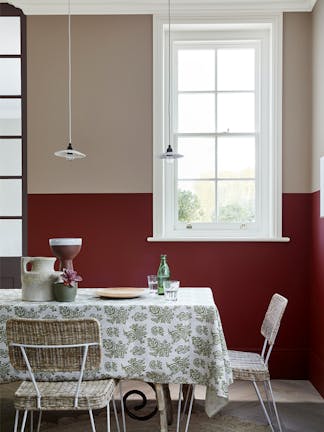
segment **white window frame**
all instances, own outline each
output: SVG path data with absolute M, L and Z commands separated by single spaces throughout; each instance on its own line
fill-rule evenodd
M 168 18 L 164 16 L 155 16 L 153 29 L 154 37 L 153 59 L 154 63 L 153 80 L 154 113 L 153 178 L 153 237 L 149 237 L 148 241 L 286 241 L 290 239 L 282 237 L 282 96 L 282 13 L 276 13 L 269 16 L 254 15 L 235 17 L 224 14 L 215 18 L 185 18 L 177 17 L 172 19 L 171 30 L 171 43 L 177 40 L 193 40 L 193 33 L 201 40 L 221 39 L 230 40 L 249 40 L 261 44 L 262 68 L 267 64 L 268 78 L 262 73 L 260 87 L 264 101 L 269 107 L 268 118 L 261 118 L 262 125 L 269 125 L 268 131 L 266 127 L 261 128 L 266 135 L 262 137 L 264 143 L 268 140 L 269 144 L 263 153 L 261 165 L 263 171 L 268 173 L 261 177 L 260 187 L 262 195 L 269 198 L 262 203 L 263 212 L 262 225 L 257 229 L 245 229 L 244 225 L 231 229 L 224 229 L 218 224 L 218 229 L 213 229 L 212 224 L 198 224 L 191 229 L 182 228 L 175 225 L 174 220 L 175 207 L 174 202 L 176 164 L 172 166 L 167 164 L 158 157 L 166 148 L 168 136 L 168 57 Z M 269 177 L 268 184 L 261 179 Z M 269 81 L 270 87 L 266 87 Z

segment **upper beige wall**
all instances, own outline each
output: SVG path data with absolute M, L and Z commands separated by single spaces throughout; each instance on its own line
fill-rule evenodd
M 311 148 L 311 81 L 312 77 L 311 62 L 311 42 L 312 36 L 311 17 L 311 13 L 286 13 L 284 18 L 283 61 L 283 192 L 290 193 L 305 193 L 310 192 Z
M 68 79 L 67 58 L 67 16 L 27 16 L 28 123 L 28 193 L 87 193 L 150 192 L 152 188 L 152 16 L 72 16 L 72 22 L 72 132 L 73 146 L 88 155 L 85 159 L 69 162 L 53 156 L 53 152 L 67 147 L 68 139 L 67 83 Z
M 28 101 L 28 193 L 85 193 L 152 192 L 152 16 L 128 16 L 72 16 L 73 103 L 73 146 L 88 155 L 86 159 L 70 162 L 55 158 L 52 152 L 66 147 L 68 131 L 67 92 L 67 18 L 63 16 L 27 16 Z M 284 63 L 283 124 L 283 192 L 310 192 L 311 95 L 311 71 L 310 67 L 311 51 L 311 13 L 289 13 L 284 15 Z
M 319 160 L 321 156 L 324 156 L 324 0 L 318 0 L 315 8 L 313 12 L 313 141 L 312 164 L 312 190 L 314 191 L 319 190 Z

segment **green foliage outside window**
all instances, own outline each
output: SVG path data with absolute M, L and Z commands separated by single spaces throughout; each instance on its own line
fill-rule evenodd
M 230 204 L 220 208 L 218 220 L 225 223 L 243 223 L 254 222 L 255 218 L 254 209 L 233 204 Z
M 178 218 L 179 222 L 189 223 L 190 222 L 203 222 L 204 216 L 204 212 L 201 206 L 200 200 L 196 194 L 187 190 L 178 190 Z M 229 204 L 219 208 L 218 221 L 222 223 L 249 223 L 255 221 L 255 212 L 253 206 L 244 206 L 236 204 Z
M 178 190 L 178 218 L 179 222 L 186 222 L 199 221 L 203 215 L 203 211 L 201 209 L 200 201 L 196 194 L 192 193 L 191 191 L 185 190 Z

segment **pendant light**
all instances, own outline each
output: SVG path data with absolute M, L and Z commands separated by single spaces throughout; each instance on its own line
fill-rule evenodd
M 171 0 L 168 0 L 168 63 L 168 75 L 169 81 L 168 86 L 169 84 L 168 91 L 168 146 L 166 150 L 159 158 L 164 159 L 169 162 L 173 162 L 176 159 L 183 157 L 183 155 L 178 153 L 174 151 L 171 145 L 171 120 L 172 116 L 171 110 L 172 100 L 171 102 L 172 97 L 171 90 L 172 83 L 171 52 Z
M 61 157 L 67 160 L 71 160 L 78 159 L 86 157 L 86 155 L 78 151 L 73 149 L 72 144 L 72 109 L 71 86 L 71 81 L 72 83 L 71 74 L 71 9 L 70 0 L 68 0 L 68 105 L 69 119 L 68 117 L 69 125 L 69 143 L 66 150 L 61 150 L 54 153 L 55 156 Z

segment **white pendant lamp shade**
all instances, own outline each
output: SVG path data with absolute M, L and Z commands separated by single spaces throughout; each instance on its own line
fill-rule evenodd
M 183 157 L 183 155 L 175 152 L 174 151 L 169 143 L 167 150 L 161 155 L 160 156 L 161 159 L 171 160 L 171 161 L 175 159 L 179 159 L 179 158 Z
M 58 151 L 54 153 L 54 155 L 60 157 L 70 160 L 78 159 L 86 157 L 86 155 L 78 151 L 73 149 L 71 143 L 70 143 L 67 148 L 68 149 Z
M 68 105 L 69 117 L 68 121 L 69 125 L 69 143 L 67 149 L 58 151 L 54 153 L 55 156 L 63 158 L 70 161 L 76 159 L 80 159 L 86 157 L 85 154 L 73 149 L 72 144 L 72 109 L 71 86 L 72 82 L 71 77 L 71 15 L 70 0 L 68 2 Z

